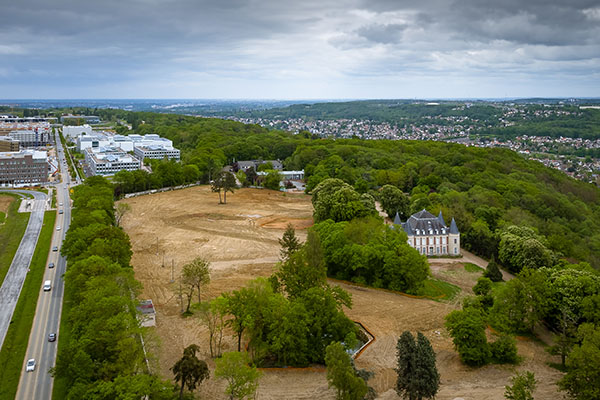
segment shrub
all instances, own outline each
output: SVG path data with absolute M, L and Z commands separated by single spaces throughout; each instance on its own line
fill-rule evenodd
M 494 342 L 490 344 L 490 348 L 493 362 L 500 364 L 516 364 L 519 360 L 516 344 L 514 337 L 507 335 L 503 335 Z

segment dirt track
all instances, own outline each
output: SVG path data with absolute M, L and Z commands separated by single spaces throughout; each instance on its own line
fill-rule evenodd
M 309 196 L 289 195 L 265 190 L 243 189 L 228 196 L 228 205 L 218 205 L 218 196 L 207 187 L 194 188 L 125 200 L 132 206 L 132 212 L 124 217 L 123 226 L 131 237 L 134 253 L 132 260 L 136 276 L 144 285 L 142 298 L 152 298 L 157 308 L 156 340 L 149 344 L 158 358 L 157 368 L 164 377 L 173 378 L 169 369 L 181 355 L 183 348 L 193 343 L 200 345 L 212 370 L 214 365 L 208 354 L 207 332 L 196 317 L 182 318 L 174 284 L 170 284 L 172 264 L 176 278 L 182 265 L 200 254 L 207 257 L 213 265 L 212 281 L 203 294 L 204 299 L 215 297 L 222 292 L 237 289 L 256 276 L 267 276 L 272 273 L 279 255 L 278 241 L 288 221 L 297 226 L 297 234 L 303 241 L 306 235 L 305 228 L 312 224 L 312 207 Z M 559 397 L 553 384 L 562 375 L 544 364 L 552 358 L 546 354 L 541 345 L 531 341 L 518 341 L 519 353 L 525 359 L 518 367 L 492 366 L 472 370 L 462 365 L 443 326 L 445 315 L 456 307 L 458 302 L 444 303 L 414 298 L 372 289 L 341 285 L 353 295 L 354 307 L 346 312 L 353 319 L 361 321 L 376 336 L 376 340 L 356 361 L 357 367 L 369 369 L 377 374 L 369 382 L 383 399 L 395 399 L 395 347 L 398 337 L 404 330 L 421 331 L 430 339 L 435 350 L 442 383 L 437 399 L 503 399 L 504 387 L 515 370 L 533 370 L 539 382 L 535 398 L 546 399 Z M 334 399 L 336 394 L 327 387 L 324 370 L 288 370 L 265 370 L 258 393 L 260 399 Z M 468 293 L 480 273 L 465 272 L 462 262 L 436 262 L 431 266 L 434 276 L 458 284 Z M 199 389 L 202 398 L 225 399 L 223 383 L 212 378 Z M 225 338 L 225 351 L 234 350 L 235 341 L 229 332 Z

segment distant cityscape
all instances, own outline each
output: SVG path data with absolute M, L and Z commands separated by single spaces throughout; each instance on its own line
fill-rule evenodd
M 271 110 L 283 110 L 299 101 L 174 100 L 0 100 L 0 105 L 33 109 L 46 109 L 54 107 L 88 107 L 90 111 L 102 109 L 165 112 L 227 119 L 298 134 L 303 132 L 324 137 L 401 140 L 424 140 L 453 142 L 476 147 L 498 147 L 507 148 L 580 180 L 600 185 L 600 158 L 583 154 L 594 149 L 600 150 L 600 139 L 579 137 L 545 136 L 524 134 L 513 136 L 495 135 L 489 131 L 507 128 L 532 120 L 541 121 L 564 118 L 578 119 L 584 109 L 600 109 L 597 99 L 582 101 L 574 99 L 551 99 L 546 101 L 514 101 L 484 102 L 498 110 L 497 114 L 484 117 L 461 115 L 476 103 L 466 102 L 458 103 L 451 109 L 460 115 L 421 115 L 417 118 L 412 117 L 398 118 L 394 121 L 381 121 L 374 118 L 346 118 L 278 115 Z M 93 125 L 101 122 L 99 117 L 92 115 L 63 115 L 59 118 L 19 117 L 4 113 L 0 118 L 0 151 L 17 151 L 19 147 L 36 149 L 38 153 L 27 156 L 38 160 L 42 158 L 39 147 L 51 143 L 51 126 L 65 125 L 64 137 L 77 143 L 77 150 L 82 154 L 85 173 L 90 175 L 112 173 L 121 165 L 127 170 L 143 168 L 142 158 L 179 158 L 180 154 L 167 139 L 116 135 L 111 131 L 94 130 L 87 124 L 83 130 L 78 126 L 76 135 L 70 132 L 68 125 L 74 120 Z M 433 110 L 441 103 L 420 101 L 411 103 L 427 106 Z M 48 160 L 52 176 L 57 168 L 51 156 Z M 409 100 L 398 104 L 411 104 Z M 34 176 L 41 177 L 39 170 Z M 120 121 L 130 128 L 126 121 Z M 563 109 L 563 104 L 571 107 Z
M 231 115 L 223 118 L 249 124 L 257 124 L 267 128 L 283 130 L 297 134 L 304 131 L 324 137 L 347 138 L 354 137 L 373 140 L 387 139 L 392 140 L 425 140 L 453 142 L 476 147 L 499 147 L 508 148 L 521 154 L 526 158 L 538 161 L 549 167 L 557 169 L 574 178 L 596 184 L 600 184 L 600 158 L 580 157 L 570 154 L 576 149 L 600 149 L 600 139 L 591 139 L 560 137 L 521 135 L 513 139 L 490 137 L 481 133 L 492 125 L 486 122 L 464 116 L 454 116 L 422 117 L 426 122 L 416 123 L 399 123 L 379 122 L 366 119 L 332 119 L 242 117 Z M 509 105 L 502 104 L 503 112 L 496 122 L 496 127 L 509 127 L 515 125 L 515 121 L 531 118 L 551 118 L 565 116 L 578 116 L 575 112 L 554 109 L 527 111 L 524 105 L 513 104 Z M 588 108 L 600 108 L 595 105 Z M 428 103 L 434 106 L 438 103 Z

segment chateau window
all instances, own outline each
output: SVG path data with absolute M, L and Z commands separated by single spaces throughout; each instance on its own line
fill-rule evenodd
M 454 244 L 457 244 L 457 240 L 458 239 L 454 238 Z

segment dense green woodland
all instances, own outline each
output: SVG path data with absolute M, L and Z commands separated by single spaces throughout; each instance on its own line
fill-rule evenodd
M 465 248 L 485 257 L 497 256 L 501 230 L 511 225 L 530 226 L 540 237 L 545 246 L 560 256 L 579 261 L 588 261 L 596 268 L 600 267 L 600 191 L 592 185 L 577 181 L 558 171 L 547 168 L 537 162 L 526 160 L 514 152 L 504 149 L 465 147 L 457 144 L 417 141 L 371 141 L 356 139 L 334 140 L 267 130 L 255 125 L 246 125 L 229 121 L 150 113 L 131 113 L 127 118 L 146 122 L 135 129 L 136 133 L 158 133 L 171 139 L 182 151 L 183 165 L 197 165 L 200 180 L 206 182 L 216 167 L 238 160 L 255 159 L 282 159 L 287 169 L 304 169 L 308 179 L 307 190 L 313 190 L 321 180 L 331 177 L 340 179 L 352 186 L 360 193 L 370 193 L 378 200 L 378 188 L 388 184 L 395 186 L 410 196 L 410 203 L 402 217 L 407 218 L 411 213 L 425 208 L 436 215 L 441 210 L 446 221 L 454 217 L 462 234 L 462 242 Z M 140 190 L 151 187 L 142 181 L 135 189 Z
M 129 264 L 132 253 L 129 238 L 125 232 L 115 223 L 112 185 L 102 177 L 92 177 L 74 189 L 72 222 L 63 245 L 62 254 L 66 256 L 69 267 L 65 275 L 65 303 L 63 317 L 66 321 L 61 327 L 61 344 L 53 373 L 57 380 L 56 386 L 63 388 L 64 392 L 54 394 L 60 398 L 75 399 L 102 399 L 131 398 L 174 399 L 178 397 L 175 386 L 148 373 L 141 343 L 141 331 L 136 316 L 136 296 L 140 287 Z
M 496 287 L 484 276 L 474 288 L 475 297 L 465 299 L 462 309 L 448 315 L 446 326 L 464 363 L 475 366 L 491 363 L 519 363 L 514 334 L 533 333 L 538 324 L 550 328 L 557 337 L 548 351 L 560 356 L 566 374 L 558 386 L 576 399 L 595 399 L 600 391 L 600 337 L 598 333 L 600 296 L 600 190 L 504 149 L 485 149 L 438 142 L 337 140 L 290 134 L 227 121 L 151 113 L 127 114 L 137 133 L 157 133 L 172 139 L 183 151 L 183 163 L 153 162 L 154 173 L 141 177 L 118 175 L 112 186 L 100 178 L 89 179 L 74 192 L 73 222 L 62 251 L 69 259 L 66 294 L 72 305 L 68 315 L 72 337 L 65 352 L 59 354 L 55 374 L 69 381 L 69 398 L 92 398 L 97 393 L 116 394 L 129 380 L 134 391 L 142 369 L 132 299 L 138 287 L 128 266 L 131 252 L 127 236 L 116 226 L 113 214 L 113 195 L 143 188 L 159 187 L 194 178 L 207 182 L 224 164 L 243 159 L 282 159 L 287 169 L 304 169 L 308 177 L 307 190 L 313 193 L 315 223 L 304 246 L 290 245 L 278 270 L 270 279 L 253 281 L 245 288 L 222 295 L 227 324 L 245 342 L 254 363 L 268 365 L 302 365 L 323 361 L 324 349 L 333 341 L 352 343 L 357 332 L 341 309 L 352 304 L 347 293 L 326 285 L 325 275 L 417 294 L 430 273 L 425 259 L 407 245 L 404 233 L 381 224 L 373 203 L 379 199 L 390 216 L 398 211 L 403 219 L 424 208 L 435 214 L 441 210 L 446 221 L 454 216 L 461 231 L 463 246 L 485 257 L 493 258 L 518 277 Z M 133 393 L 141 396 L 151 390 L 155 398 L 170 398 L 174 387 L 146 374 L 148 390 Z M 498 337 L 488 342 L 486 326 L 493 325 Z M 489 278 L 501 279 L 490 268 Z

